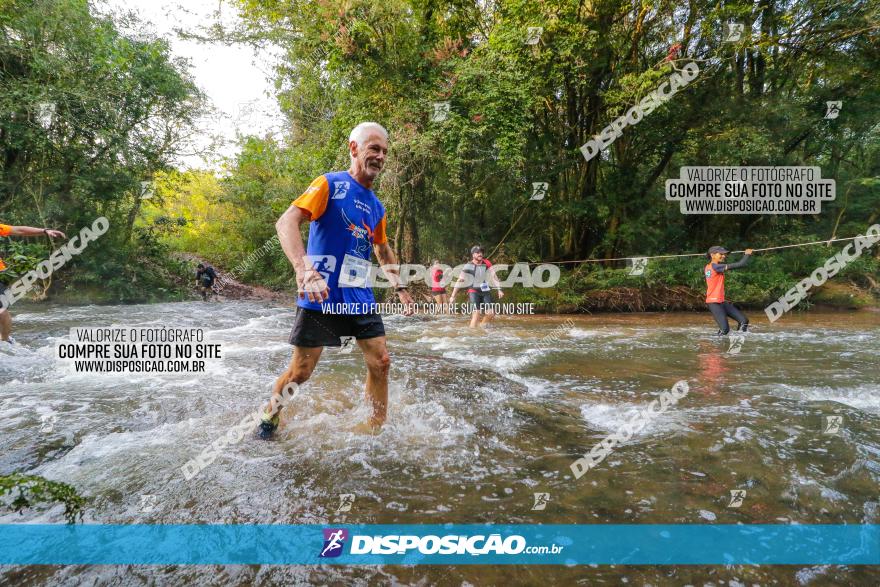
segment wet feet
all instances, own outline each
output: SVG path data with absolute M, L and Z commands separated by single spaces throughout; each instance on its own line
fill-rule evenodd
M 274 438 L 279 422 L 279 418 L 278 414 L 270 418 L 268 414 L 264 414 L 261 422 L 257 430 L 258 437 L 263 440 L 270 440 Z

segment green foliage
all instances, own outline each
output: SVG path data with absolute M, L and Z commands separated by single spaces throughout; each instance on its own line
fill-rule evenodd
M 4 283 L 8 285 L 32 269 L 42 260 L 45 247 L 38 243 L 19 241 L 11 241 L 4 243 L 6 246 L 0 249 L 0 256 L 8 268 L 0 274 L 0 283 Z
M 238 30 L 209 29 L 217 40 L 275 44 L 285 52 L 276 70 L 277 97 L 288 130 L 282 138 L 246 136 L 220 176 L 200 171 L 172 172 L 169 164 L 186 146 L 193 121 L 204 109 L 203 99 L 164 41 L 120 33 L 112 21 L 91 15 L 86 0 L 10 0 L 0 7 L 0 215 L 4 223 L 53 225 L 72 233 L 102 214 L 111 220 L 111 230 L 62 273 L 63 289 L 104 290 L 109 299 L 145 301 L 184 295 L 169 284 L 185 268 L 173 259 L 172 251 L 192 252 L 230 270 L 274 236 L 274 221 L 318 174 L 348 167 L 347 135 L 357 122 L 375 119 L 391 131 L 389 158 L 376 190 L 388 210 L 389 234 L 401 262 L 463 261 L 471 244 L 482 243 L 495 261 L 566 260 L 700 251 L 713 244 L 760 247 L 857 234 L 880 218 L 880 128 L 876 123 L 880 84 L 874 31 L 879 13 L 873 0 L 856 0 L 845 7 L 825 0 L 635 3 L 623 0 L 592 2 L 371 0 L 292 3 L 273 0 L 238 0 L 243 22 Z M 683 215 L 663 197 L 663 183 L 685 165 L 759 165 L 816 165 L 837 184 L 837 199 L 814 216 Z M 699 78 L 622 134 L 602 155 L 586 161 L 578 148 L 688 62 L 700 64 Z M 820 248 L 759 258 L 728 287 L 744 302 L 755 303 L 817 266 Z M 631 277 L 593 266 L 567 273 L 559 292 L 522 293 L 567 304 L 598 287 L 632 287 Z M 639 287 L 703 286 L 687 262 L 653 262 Z M 278 249 L 248 268 L 244 280 L 288 288 L 292 270 Z M 20 272 L 50 252 L 46 245 L 16 246 L 13 269 Z M 877 265 L 854 263 L 841 277 L 871 288 Z M 733 20 L 745 23 L 748 34 L 740 43 L 723 43 L 721 24 Z M 449 101 L 451 114 L 444 122 L 431 120 L 434 102 Z M 548 181 L 549 196 L 530 202 L 531 182 Z M 823 119 L 827 99 L 845 102 L 838 119 Z M 537 46 L 524 44 L 528 27 L 544 28 Z M 153 199 L 140 200 L 140 181 L 155 182 Z M 51 124 L 40 124 L 41 104 L 55 104 Z
M 83 509 L 86 504 L 86 499 L 78 494 L 75 488 L 65 483 L 51 481 L 39 476 L 15 474 L 0 476 L 0 498 L 9 494 L 15 494 L 14 498 L 6 504 L 8 508 L 18 512 L 45 503 L 54 503 L 63 504 L 65 508 L 65 517 L 69 524 L 74 524 L 79 518 L 81 522 L 83 515 Z
M 509 0 L 501 3 L 413 1 L 289 4 L 271 1 L 241 0 L 247 37 L 272 40 L 288 52 L 277 72 L 280 104 L 293 129 L 283 150 L 267 145 L 283 157 L 272 168 L 287 170 L 297 193 L 316 175 L 346 165 L 346 133 L 355 123 L 368 118 L 385 124 L 392 134 L 389 160 L 377 190 L 388 208 L 393 243 L 407 262 L 435 256 L 457 261 L 475 241 L 516 259 L 570 259 L 701 250 L 718 240 L 753 245 L 808 235 L 855 234 L 877 219 L 880 212 L 878 133 L 874 113 L 880 101 L 877 57 L 867 33 L 878 15 L 875 2 L 857 0 L 843 10 L 823 0 L 797 0 L 792 2 L 676 3 L 589 2 Z M 685 216 L 663 198 L 663 180 L 677 176 L 681 165 L 815 165 L 837 180 L 838 199 L 819 216 Z M 603 156 L 585 162 L 578 148 L 689 60 L 701 64 L 698 79 L 619 137 Z M 249 160 L 258 151 L 253 140 L 231 168 L 231 183 L 250 181 Z M 750 34 L 739 45 L 721 42 L 721 24 L 732 20 L 744 21 Z M 539 202 L 527 201 L 532 181 L 550 182 L 550 196 Z M 836 120 L 823 120 L 825 100 L 843 99 L 845 112 Z M 452 111 L 445 122 L 431 122 L 432 102 L 448 101 Z M 523 43 L 529 26 L 543 26 L 541 40 L 534 48 Z
M 133 228 L 141 206 L 141 182 L 149 179 L 188 147 L 188 136 L 203 107 L 203 98 L 184 69 L 185 65 L 172 58 L 167 43 L 144 35 L 124 36 L 110 19 L 93 16 L 86 0 L 9 0 L 0 4 L 0 221 L 6 224 L 56 227 L 71 236 L 103 215 L 110 220 L 110 230 L 57 274 L 54 283 L 66 290 L 99 285 L 106 299 L 128 299 L 146 288 L 160 287 L 167 281 L 155 269 L 165 264 L 164 253 Z M 26 259 L 18 258 L 14 269 L 21 273 L 52 252 L 43 241 L 38 248 L 29 246 Z M 129 18 L 123 25 L 137 29 L 141 24 Z

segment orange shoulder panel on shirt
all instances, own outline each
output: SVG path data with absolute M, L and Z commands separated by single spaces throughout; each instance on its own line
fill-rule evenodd
M 7 237 L 5 236 L 10 236 L 12 231 L 12 226 L 3 224 L 0 224 L 0 236 Z
M 386 224 L 386 216 L 383 215 L 382 219 L 380 221 L 374 229 L 373 234 L 373 244 L 378 245 L 387 243 Z
M 313 181 L 302 195 L 292 202 L 292 204 L 309 212 L 311 221 L 317 220 L 325 212 L 329 197 L 329 186 L 325 176 L 321 175 Z

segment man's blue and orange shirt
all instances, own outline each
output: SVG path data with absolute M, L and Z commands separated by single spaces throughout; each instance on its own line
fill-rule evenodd
M 309 213 L 311 218 L 307 249 L 307 258 L 328 283 L 329 297 L 322 304 L 335 304 L 357 305 L 363 308 L 376 302 L 371 288 L 363 280 L 368 276 L 372 246 L 387 243 L 385 208 L 373 192 L 360 184 L 346 171 L 329 173 L 316 178 L 301 196 L 292 203 Z M 322 305 L 300 297 L 298 307 L 321 311 Z M 353 286 L 340 287 L 340 275 L 345 283 L 363 283 L 361 287 Z
M 10 236 L 12 231 L 12 227 L 4 224 L 0 224 L 0 237 L 6 237 Z M 0 258 L 0 272 L 5 271 L 6 267 L 7 268 L 2 258 Z

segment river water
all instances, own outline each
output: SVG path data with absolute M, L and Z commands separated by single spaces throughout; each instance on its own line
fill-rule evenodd
M 16 349 L 0 348 L 0 472 L 22 471 L 70 483 L 89 499 L 86 523 L 312 523 L 880 523 L 880 312 L 789 314 L 771 326 L 761 319 L 737 352 L 729 352 L 727 339 L 716 339 L 709 314 L 659 314 L 503 317 L 485 332 L 468 331 L 464 316 L 386 318 L 392 364 L 388 423 L 378 436 L 358 431 L 368 416 L 362 390 L 364 371 L 361 353 L 326 349 L 315 374 L 286 413 L 276 443 L 245 438 L 189 482 L 179 468 L 259 406 L 288 360 L 292 309 L 253 302 L 185 303 L 127 306 L 15 306 Z M 7 567 L 0 570 L 0 583 L 53 585 L 250 584 L 399 584 L 436 585 L 529 584 L 738 585 L 877 585 L 878 567 L 618 567 L 298 567 L 276 566 L 174 567 L 75 566 L 71 567 Z M 70 375 L 56 369 L 53 345 L 73 327 L 111 325 L 201 327 L 222 344 L 223 361 L 207 375 Z M 689 381 L 690 393 L 578 480 L 568 465 L 678 380 Z M 0 516 L 0 523 L 35 522 L 64 523 L 61 507 Z M 350 512 L 337 512 L 341 494 L 356 495 Z M 551 494 L 545 510 L 532 510 L 537 492 Z M 747 490 L 741 506 L 730 507 L 730 490 Z

